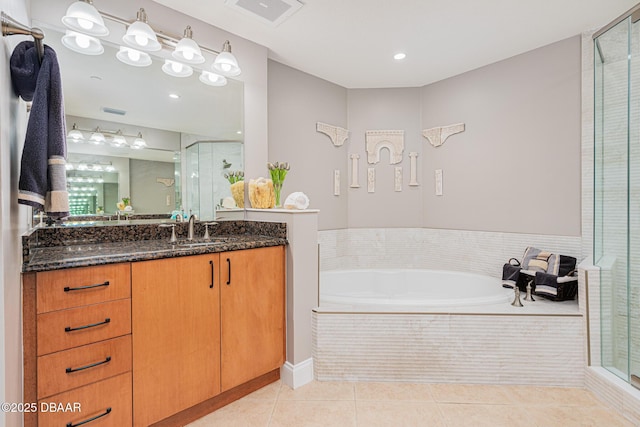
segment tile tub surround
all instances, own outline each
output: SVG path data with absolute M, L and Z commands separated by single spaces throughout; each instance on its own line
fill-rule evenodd
M 452 310 L 436 313 L 379 313 L 365 308 L 348 313 L 321 307 L 313 312 L 314 352 L 314 371 L 318 380 L 410 381 L 467 382 L 499 384 L 573 385 L 583 386 L 587 355 L 585 350 L 586 334 L 584 316 L 575 302 L 563 307 L 549 302 L 551 309 L 547 313 L 541 300 L 534 312 L 527 306 L 516 315 L 512 306 L 486 308 L 480 307 L 472 313 L 467 310 Z M 521 258 L 527 245 L 581 258 L 581 237 L 416 228 L 352 229 L 319 231 L 321 270 L 356 268 L 419 268 L 470 272 L 501 278 L 503 264 L 511 257 Z
M 317 427 L 322 426 L 359 427 L 394 426 L 417 427 L 602 427 L 634 427 L 632 423 L 602 404 L 589 392 L 582 388 L 525 386 L 519 385 L 492 386 L 462 384 L 347 382 L 313 382 L 294 390 L 283 384 L 276 382 L 190 424 L 186 427 L 232 426 L 271 427 Z
M 342 313 L 320 308 L 312 312 L 314 372 L 318 381 L 381 381 L 495 384 L 523 384 L 545 386 L 583 386 L 585 362 L 583 317 L 578 313 L 565 315 L 531 315 L 440 313 Z
M 23 272 L 41 271 L 54 269 L 163 258 L 270 246 L 286 244 L 286 225 L 282 223 L 251 221 L 222 221 L 209 229 L 212 238 L 228 236 L 228 240 L 215 245 L 195 247 L 180 247 L 169 243 L 171 228 L 161 228 L 156 224 L 131 224 L 83 227 L 40 227 L 32 229 L 23 236 Z M 186 239 L 188 223 L 176 223 L 176 234 L 179 239 Z M 194 233 L 199 242 L 204 234 L 204 223 L 196 223 Z
M 355 268 L 419 268 L 458 271 L 483 274 L 493 277 L 501 277 L 503 264 L 513 257 L 521 260 L 526 246 L 533 246 L 556 253 L 573 256 L 581 261 L 581 238 L 572 236 L 541 235 L 421 228 L 381 228 L 371 229 L 350 228 L 319 231 L 320 257 L 320 270 Z

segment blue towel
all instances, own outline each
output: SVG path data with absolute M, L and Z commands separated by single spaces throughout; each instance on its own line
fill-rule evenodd
M 54 50 L 48 46 L 44 46 L 44 56 L 41 64 L 33 41 L 23 41 L 15 48 L 10 60 L 11 75 L 14 92 L 26 101 L 33 101 L 27 127 L 21 163 L 19 186 L 18 203 L 32 206 L 38 209 L 44 209 L 52 218 L 62 218 L 69 215 L 69 205 L 66 184 L 66 128 L 62 87 L 60 72 L 56 54 Z

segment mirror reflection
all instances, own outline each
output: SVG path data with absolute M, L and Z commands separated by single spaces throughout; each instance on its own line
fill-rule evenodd
M 163 58 L 152 56 L 153 64 L 147 67 L 131 67 L 116 59 L 117 47 L 104 42 L 104 54 L 90 57 L 71 51 L 61 44 L 61 25 L 57 22 L 49 23 L 34 20 L 34 24 L 46 28 L 47 42 L 57 53 L 62 75 L 68 131 L 72 130 L 74 123 L 84 136 L 81 142 L 68 137 L 68 184 L 73 215 L 111 215 L 120 212 L 118 204 L 127 200 L 129 208 L 123 212 L 129 215 L 195 213 L 202 219 L 244 218 L 243 209 L 232 203 L 230 183 L 224 178 L 229 169 L 241 171 L 243 167 L 243 83 L 228 77 L 226 86 L 215 87 L 200 83 L 197 74 L 185 78 L 172 77 L 162 71 Z M 197 161 L 197 183 L 180 178 L 187 175 L 187 165 L 180 161 L 195 150 L 201 154 Z M 131 148 L 137 136 L 142 136 L 147 147 L 140 149 Z M 98 130 L 106 137 L 102 144 L 91 140 L 91 135 Z M 118 134 L 124 135 L 126 146 L 115 145 L 113 137 Z

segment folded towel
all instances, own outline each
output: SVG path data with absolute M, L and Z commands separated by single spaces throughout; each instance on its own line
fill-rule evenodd
M 11 75 L 14 91 L 26 101 L 33 101 L 27 127 L 21 163 L 19 186 L 18 203 L 32 206 L 39 209 L 44 209 L 50 217 L 61 218 L 69 215 L 69 205 L 66 184 L 66 128 L 62 87 L 59 67 L 55 51 L 48 46 L 44 46 L 44 56 L 41 64 L 33 41 L 23 41 L 15 48 L 10 60 Z

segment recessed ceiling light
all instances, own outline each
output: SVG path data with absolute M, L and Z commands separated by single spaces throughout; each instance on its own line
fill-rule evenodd
M 396 53 L 393 58 L 396 60 L 402 60 L 406 58 L 406 54 L 404 53 Z
M 174 93 L 170 93 L 169 96 L 170 98 L 174 99 L 178 99 L 181 97 L 178 94 Z

